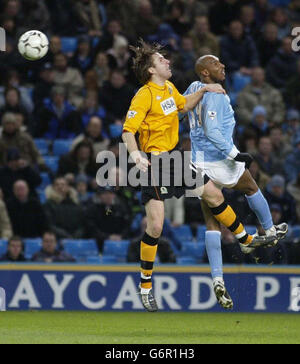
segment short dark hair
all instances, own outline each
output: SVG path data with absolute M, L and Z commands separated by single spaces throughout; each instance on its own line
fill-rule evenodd
M 21 242 L 22 248 L 22 252 L 24 249 L 24 243 L 21 237 L 17 235 L 15 235 L 11 237 L 8 241 L 8 246 L 10 245 L 12 241 L 17 241 Z
M 133 69 L 136 76 L 138 80 L 141 84 L 146 84 L 150 80 L 151 76 L 150 71 L 149 73 L 149 68 L 153 66 L 153 61 L 152 56 L 156 53 L 161 51 L 163 45 L 155 44 L 149 44 L 140 38 L 139 43 L 140 45 L 136 47 L 132 46 L 128 47 L 135 53 L 135 57 L 133 59 Z
M 47 230 L 43 232 L 42 237 L 44 240 L 44 237 L 46 234 L 54 236 L 57 241 L 57 237 L 55 232 L 51 230 Z

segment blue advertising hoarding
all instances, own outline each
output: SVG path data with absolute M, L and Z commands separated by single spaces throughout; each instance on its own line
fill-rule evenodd
M 142 305 L 136 292 L 139 279 L 138 266 L 134 265 L 109 266 L 103 265 L 65 265 L 0 264 L 0 286 L 6 291 L 6 310 L 86 310 L 117 311 L 143 311 Z M 227 288 L 235 302 L 233 311 L 244 312 L 300 312 L 300 267 L 226 266 L 224 278 Z M 160 266 L 156 267 L 153 278 L 154 284 L 154 291 L 160 310 L 165 311 L 217 312 L 224 310 L 217 304 L 212 287 L 212 281 L 208 266 Z

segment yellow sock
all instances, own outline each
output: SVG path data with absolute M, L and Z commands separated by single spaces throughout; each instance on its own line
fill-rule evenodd
M 146 233 L 145 233 L 141 242 L 140 248 L 141 270 L 141 288 L 146 289 L 151 289 L 152 287 L 152 279 L 153 267 L 157 251 L 158 241 L 158 239 L 150 236 Z

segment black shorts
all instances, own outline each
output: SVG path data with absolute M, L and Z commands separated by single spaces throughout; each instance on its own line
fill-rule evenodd
M 196 176 L 200 174 L 201 176 L 201 186 L 205 185 L 209 180 L 209 177 L 200 170 L 195 167 L 190 161 L 185 161 L 183 157 L 183 153 L 179 150 L 182 156 L 182 162 L 180 165 L 173 163 L 175 162 L 171 159 L 169 164 L 169 168 L 165 168 L 164 161 L 168 157 L 169 152 L 162 153 L 158 156 L 147 154 L 149 161 L 151 161 L 151 166 L 149 167 L 148 180 L 147 186 L 141 186 L 142 196 L 142 203 L 145 204 L 152 199 L 163 201 L 174 197 L 179 198 L 185 194 L 186 190 L 191 190 L 199 187 L 199 183 L 196 185 Z M 187 182 L 184 176 L 184 172 L 188 169 L 192 179 Z M 178 173 L 180 168 L 182 174 Z

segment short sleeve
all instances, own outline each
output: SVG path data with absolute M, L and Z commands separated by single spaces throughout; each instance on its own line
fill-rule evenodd
M 131 104 L 126 116 L 125 122 L 123 128 L 123 132 L 130 132 L 134 134 L 137 132 L 151 107 L 152 99 L 151 91 L 147 88 L 141 88 L 137 93 L 132 100 Z

